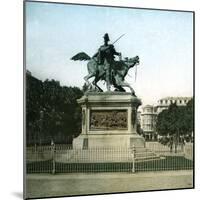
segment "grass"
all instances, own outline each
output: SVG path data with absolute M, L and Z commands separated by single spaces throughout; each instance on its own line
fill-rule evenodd
M 55 172 L 58 173 L 66 173 L 87 172 L 130 172 L 132 171 L 133 163 L 129 162 L 123 162 L 101 163 L 57 163 L 56 161 L 55 166 Z M 175 157 L 171 156 L 167 156 L 165 159 L 155 160 L 135 163 L 135 170 L 136 172 L 147 171 L 154 171 L 175 170 L 180 170 L 193 169 L 193 161 L 187 159 L 182 156 L 177 156 Z M 53 169 L 53 164 L 52 160 L 47 160 L 49 161 L 44 161 L 27 163 L 27 173 L 51 173 Z
M 171 170 L 181 170 L 192 169 L 193 167 L 193 161 L 187 159 L 182 156 L 167 156 L 165 159 L 149 161 L 148 162 L 144 162 L 136 163 L 135 168 L 136 171 L 154 171 Z

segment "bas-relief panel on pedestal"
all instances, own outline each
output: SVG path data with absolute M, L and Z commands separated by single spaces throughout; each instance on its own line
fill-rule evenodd
M 91 110 L 90 115 L 90 130 L 115 130 L 128 129 L 128 124 L 127 117 L 128 119 L 128 114 L 127 110 Z

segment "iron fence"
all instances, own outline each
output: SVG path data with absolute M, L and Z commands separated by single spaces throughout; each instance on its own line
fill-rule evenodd
M 193 162 L 191 158 L 192 150 L 187 150 L 187 155 L 185 150 L 181 148 L 178 149 L 177 153 L 171 152 L 169 148 L 158 143 L 147 143 L 145 147 L 134 147 L 130 148 L 122 147 L 95 147 L 84 149 L 73 148 L 69 145 L 64 145 L 54 144 L 47 146 L 37 146 L 27 147 L 26 152 L 26 161 L 27 173 L 67 173 L 82 172 L 80 173 L 89 172 L 134 172 L 147 171 L 182 170 L 189 170 L 193 169 Z

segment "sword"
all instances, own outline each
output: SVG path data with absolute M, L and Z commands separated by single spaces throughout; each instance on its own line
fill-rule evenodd
M 123 37 L 125 34 L 122 34 L 120 37 L 115 40 L 112 44 L 116 43 L 119 39 Z
M 135 69 L 135 81 L 136 83 L 137 75 L 137 65 L 139 64 L 136 64 Z

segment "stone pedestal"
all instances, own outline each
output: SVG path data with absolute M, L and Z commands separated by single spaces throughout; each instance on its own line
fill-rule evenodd
M 88 92 L 80 99 L 78 101 L 82 108 L 82 132 L 78 137 L 74 139 L 73 144 L 74 148 L 79 148 L 86 149 L 92 147 L 131 147 L 133 144 L 137 147 L 144 147 L 144 138 L 138 135 L 136 130 L 137 114 L 137 109 L 141 104 L 141 100 L 136 97 L 132 96 L 131 93 L 115 92 L 105 92 L 101 93 L 95 92 Z

